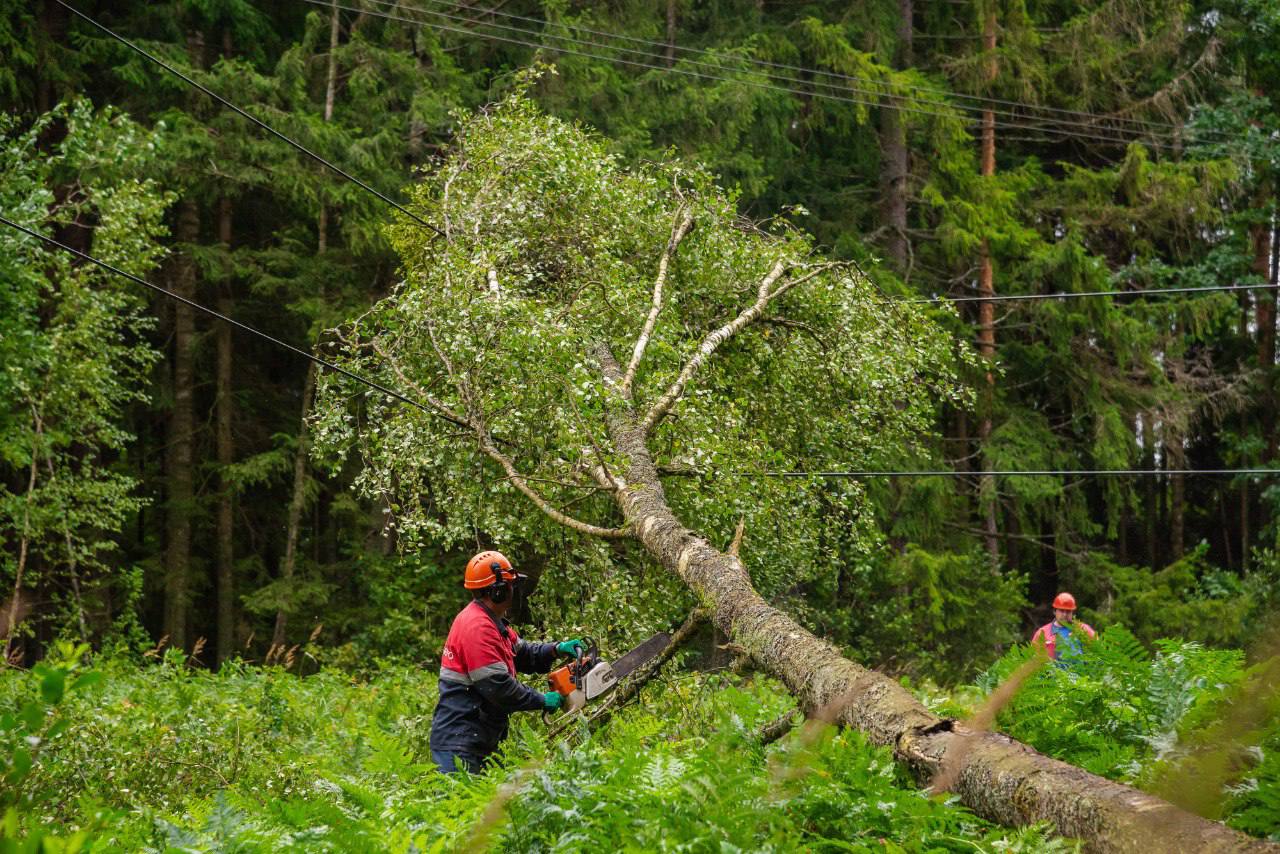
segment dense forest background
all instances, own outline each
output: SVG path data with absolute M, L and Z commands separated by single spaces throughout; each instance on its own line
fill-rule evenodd
M 1124 623 L 1144 642 L 1170 635 L 1226 646 L 1248 645 L 1280 593 L 1280 477 L 1183 474 L 1188 470 L 1274 467 L 1280 442 L 1275 296 L 1280 268 L 1280 6 L 1261 0 L 769 2 L 445 2 L 441 0 L 82 2 L 77 7 L 395 200 L 444 150 L 465 113 L 503 97 L 531 63 L 547 66 L 529 94 L 548 113 L 596 128 L 626 162 L 677 154 L 708 165 L 751 219 L 786 218 L 840 258 L 856 260 L 892 299 L 962 298 L 929 306 L 967 359 L 965 400 L 938 406 L 935 438 L 891 457 L 897 470 L 953 470 L 959 477 L 864 478 L 875 518 L 854 514 L 833 494 L 807 563 L 751 566 L 759 590 L 870 667 L 951 683 L 970 676 L 1046 618 L 1055 591 L 1073 589 L 1092 624 Z M 459 568 L 476 546 L 501 546 L 536 578 L 539 591 L 519 618 L 537 633 L 584 628 L 621 638 L 678 622 L 692 603 L 633 551 L 526 543 L 500 529 L 399 548 L 395 506 L 353 497 L 354 465 L 308 454 L 315 371 L 305 360 L 5 231 L 0 234 L 0 530 L 10 659 L 34 662 L 61 636 L 141 650 L 163 641 L 211 666 L 230 658 L 281 658 L 311 638 L 313 657 L 344 665 L 389 656 L 431 662 L 460 600 Z M 51 0 L 0 2 L 0 207 L 4 214 L 309 351 L 330 353 L 334 328 L 389 292 L 400 270 L 382 227 L 397 215 L 388 205 L 215 103 Z M 1115 296 L 980 301 L 973 298 L 1115 291 Z M 1153 475 L 1052 474 L 1094 469 L 1152 471 Z M 841 459 L 813 459 L 811 471 L 848 469 Z M 736 514 L 726 507 L 721 537 L 731 539 Z M 755 519 L 745 547 L 769 535 Z M 671 478 L 715 475 L 694 467 Z

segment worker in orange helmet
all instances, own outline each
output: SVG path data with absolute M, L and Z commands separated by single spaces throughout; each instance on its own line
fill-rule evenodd
M 464 587 L 472 592 L 473 600 L 455 617 L 443 648 L 439 678 L 439 698 L 433 716 L 430 741 L 432 759 L 444 774 L 460 770 L 477 773 L 508 732 L 508 716 L 515 711 L 552 711 L 560 707 L 563 697 L 555 691 L 540 693 L 515 680 L 515 673 L 548 673 L 558 654 L 572 657 L 583 644 L 579 638 L 552 644 L 523 641 L 505 618 L 525 576 L 516 572 L 505 555 L 491 549 L 472 556 L 464 572 Z
M 1074 633 L 1077 628 L 1091 640 L 1096 638 L 1096 631 L 1087 624 L 1075 619 L 1076 601 L 1070 592 L 1060 592 L 1053 601 L 1054 619 L 1037 630 L 1032 639 L 1033 646 L 1043 645 L 1050 659 L 1057 660 L 1065 653 L 1069 655 L 1077 655 L 1083 652 L 1079 635 Z

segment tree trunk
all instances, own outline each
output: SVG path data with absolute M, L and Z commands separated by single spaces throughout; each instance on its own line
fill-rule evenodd
M 979 350 L 986 367 L 978 440 L 982 453 L 982 471 L 989 472 L 991 467 L 986 448 L 993 428 L 994 390 L 993 362 L 995 354 L 994 303 L 986 300 L 979 303 Z M 985 534 L 985 545 L 993 565 L 998 565 L 1000 556 L 996 512 L 997 497 L 994 477 L 984 473 L 980 479 L 979 496 Z M 981 174 L 985 177 L 993 177 L 995 172 L 995 123 L 993 110 L 984 110 L 982 117 Z M 988 57 L 986 76 L 989 85 L 994 82 L 998 70 L 995 56 L 996 42 L 996 18 L 994 8 L 985 17 L 983 44 Z M 989 297 L 994 295 L 994 279 L 988 239 L 984 237 L 981 245 L 979 290 L 980 296 Z
M 607 419 L 610 440 L 628 462 L 624 478 L 614 478 L 614 496 L 625 518 L 648 553 L 692 588 L 714 623 L 760 667 L 783 681 L 804 711 L 862 731 L 876 744 L 889 746 L 924 781 L 935 777 L 945 766 L 962 801 L 981 816 L 1011 826 L 1049 820 L 1064 836 L 1083 838 L 1094 851 L 1151 851 L 1153 839 L 1165 850 L 1276 851 L 1277 847 L 1191 814 L 1157 798 L 1049 758 L 999 734 L 969 732 L 955 722 L 936 718 L 896 681 L 857 665 L 759 597 L 740 558 L 721 551 L 680 523 L 669 508 L 638 418 L 620 394 L 610 397 Z M 609 387 L 620 388 L 623 373 L 606 344 L 592 348 Z
M 667 67 L 673 67 L 675 59 L 675 43 L 677 28 L 677 0 L 667 0 L 666 9 L 666 39 L 665 60 Z
M 43 35 L 37 45 L 38 67 L 35 104 L 37 114 L 44 114 L 51 110 L 58 99 L 54 89 L 55 83 L 53 77 L 59 72 L 49 54 L 49 45 L 64 44 L 66 40 L 66 34 L 69 14 L 66 9 L 50 0 L 45 0 L 41 7 L 39 19 Z
M 1267 462 L 1275 459 L 1280 448 L 1280 426 L 1276 423 L 1280 416 L 1280 408 L 1277 404 L 1277 381 L 1275 368 L 1277 332 L 1277 325 L 1280 321 L 1280 312 L 1276 312 L 1277 290 L 1269 291 L 1271 303 L 1271 322 L 1268 333 L 1269 339 L 1268 351 L 1271 361 L 1268 369 L 1271 374 L 1270 394 L 1271 408 L 1269 414 L 1269 433 L 1266 446 Z M 1280 285 L 1280 198 L 1274 201 L 1271 238 L 1270 275 L 1268 281 L 1273 286 Z
M 1259 399 L 1265 451 L 1264 462 L 1274 458 L 1277 444 L 1277 430 L 1275 422 L 1278 415 L 1276 401 L 1274 370 L 1276 355 L 1276 291 L 1261 291 L 1257 293 L 1256 306 L 1257 363 L 1262 376 L 1263 388 Z M 1260 223 L 1251 227 L 1251 240 L 1254 252 L 1253 271 L 1265 282 L 1273 282 L 1272 259 L 1272 228 L 1270 223 Z
M 1175 561 L 1181 558 L 1185 552 L 1185 475 L 1175 470 L 1170 476 L 1170 559 Z M 1177 468 L 1183 468 L 1180 461 Z
M 301 416 L 293 474 L 293 489 L 287 516 L 286 546 L 279 577 L 287 583 L 292 580 L 296 566 L 297 546 L 302 515 L 305 503 L 305 493 L 309 444 L 308 417 L 315 384 L 315 366 L 312 362 L 308 368 L 304 385 Z M 285 632 L 288 612 L 283 607 L 277 610 L 272 640 L 272 647 L 282 647 L 285 643 Z
M 1158 508 L 1156 502 L 1156 475 L 1147 475 L 1142 481 L 1142 498 L 1143 533 L 1147 539 L 1147 565 L 1153 573 L 1160 567 L 1156 536 L 1158 521 Z M 1143 414 L 1140 426 L 1142 441 L 1142 468 L 1150 471 L 1156 471 L 1156 431 L 1152 429 L 1151 416 Z
M 908 153 L 900 98 L 888 96 L 880 110 L 881 126 L 880 130 L 882 159 L 881 208 L 881 225 L 886 231 L 885 251 L 898 273 L 909 277 L 909 249 L 907 235 Z M 910 67 L 913 51 L 912 38 L 913 0 L 899 0 L 900 16 L 897 27 L 897 43 L 895 55 L 895 68 L 902 69 Z
M 6 642 L 4 656 L 4 664 L 14 664 L 13 641 L 23 611 L 21 591 L 29 553 L 31 506 L 36 488 L 40 448 L 43 438 L 43 427 L 38 408 L 32 403 L 33 427 L 33 436 L 27 486 L 24 499 L 22 531 L 20 537 L 13 592 L 3 626 Z
M 216 375 L 216 454 L 220 477 L 220 487 L 216 513 L 217 541 L 216 574 L 216 662 L 228 660 L 235 648 L 234 627 L 234 526 L 232 486 L 225 474 L 234 461 L 232 374 L 232 331 L 229 324 L 218 323 L 216 339 L 217 362 Z M 224 195 L 219 204 L 219 238 L 226 253 L 230 254 L 232 233 L 232 201 Z M 223 286 L 227 290 L 218 300 L 218 310 L 229 317 L 232 311 L 231 283 L 229 279 Z
M 64 544 L 66 548 L 68 577 L 71 584 L 73 600 L 80 634 L 79 639 L 84 642 L 89 642 L 90 638 L 80 582 L 78 561 L 73 538 L 65 512 L 62 519 L 62 529 Z M 46 457 L 46 467 L 51 485 L 56 478 L 56 471 L 52 457 Z
M 170 417 L 166 463 L 167 481 L 165 573 L 166 577 L 164 630 L 171 647 L 185 650 L 187 639 L 187 614 L 194 482 L 193 474 L 194 414 L 193 351 L 195 328 L 193 308 L 181 302 L 174 302 L 173 409 Z M 193 259 L 181 248 L 172 262 L 172 288 L 178 296 L 195 299 L 196 268 Z M 175 234 L 178 244 L 194 244 L 199 237 L 199 211 L 195 201 L 188 197 L 179 203 Z
M 334 109 L 336 90 L 336 51 L 339 43 L 340 27 L 339 8 L 335 0 L 331 16 L 329 49 L 327 59 L 327 70 L 323 119 L 326 123 L 331 120 Z M 317 253 L 322 255 L 327 249 L 327 235 L 329 228 L 329 218 L 326 203 L 322 197 L 317 222 Z M 413 133 L 415 128 L 411 126 L 411 138 L 410 143 L 412 148 L 414 138 Z

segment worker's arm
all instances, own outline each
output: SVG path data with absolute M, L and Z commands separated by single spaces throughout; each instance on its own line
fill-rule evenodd
M 557 656 L 556 643 L 538 643 L 521 640 L 515 645 L 514 652 L 515 665 L 517 672 L 526 673 L 548 673 L 552 668 Z
M 522 711 L 542 711 L 545 706 L 544 695 L 518 682 L 509 672 L 504 664 L 499 662 L 471 672 L 473 687 L 487 702 L 507 712 Z

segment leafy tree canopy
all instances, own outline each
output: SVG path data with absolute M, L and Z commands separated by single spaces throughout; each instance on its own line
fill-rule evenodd
M 819 256 L 809 238 L 784 223 L 752 224 L 737 215 L 734 196 L 717 188 L 704 169 L 671 158 L 626 169 L 593 133 L 542 113 L 520 93 L 466 120 L 451 152 L 414 192 L 417 208 L 446 233 L 441 240 L 415 225 L 393 224 L 390 236 L 404 262 L 404 278 L 393 294 L 339 333 L 344 364 L 420 399 L 432 414 L 411 410 L 333 378 L 324 383 L 316 418 L 318 446 L 330 452 L 358 452 L 365 464 L 358 485 L 368 494 L 391 496 L 399 530 L 411 542 L 486 539 L 501 545 L 520 542 L 549 555 L 565 533 L 518 491 L 536 491 L 548 506 L 565 507 L 586 523 L 606 529 L 619 523 L 616 509 L 601 496 L 600 477 L 622 469 L 619 451 L 605 439 L 605 412 L 629 392 L 652 423 L 650 444 L 660 471 L 684 476 L 666 478 L 671 507 L 692 525 L 727 539 L 737 519 L 745 517 L 761 587 L 775 591 L 830 568 L 803 569 L 837 528 L 859 523 L 864 493 L 858 482 L 760 477 L 762 471 L 869 467 L 929 429 L 938 398 L 954 397 L 955 347 L 933 323 L 902 305 L 888 306 L 855 270 Z M 599 362 L 602 343 L 620 365 L 635 365 L 633 393 L 605 384 Z M 755 324 L 730 337 L 734 322 Z M 857 539 L 865 546 L 874 536 L 868 528 Z M 701 362 L 723 341 L 715 359 Z

